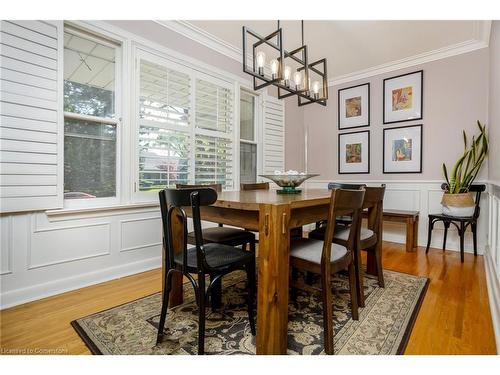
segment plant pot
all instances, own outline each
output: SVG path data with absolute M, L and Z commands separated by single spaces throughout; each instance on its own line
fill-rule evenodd
M 441 203 L 442 205 L 442 212 L 444 215 L 456 217 L 468 217 L 473 216 L 475 208 L 475 204 L 474 199 L 472 193 L 466 193 L 454 194 L 444 193 Z

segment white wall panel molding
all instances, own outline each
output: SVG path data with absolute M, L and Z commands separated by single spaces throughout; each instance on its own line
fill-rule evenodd
M 7 275 L 12 273 L 13 232 L 13 220 L 12 216 L 0 216 L 0 275 Z
M 50 227 L 41 229 L 37 227 L 37 215 L 30 215 L 31 232 L 28 239 L 27 258 L 27 269 L 32 270 L 92 258 L 110 255 L 111 247 L 111 230 L 109 221 L 101 222 L 95 222 L 78 225 Z
M 160 216 L 154 216 L 150 217 L 121 220 L 120 223 L 120 252 L 124 252 L 144 249 L 148 249 L 154 247 L 161 247 L 162 243 L 161 228 L 161 220 Z
M 335 182 L 354 183 L 365 183 L 369 186 L 375 186 L 386 183 L 386 193 L 384 203 L 384 208 L 391 209 L 416 210 L 420 212 L 419 218 L 418 245 L 425 248 L 427 241 L 428 213 L 439 213 L 441 209 L 440 201 L 443 193 L 440 188 L 442 180 L 372 180 L 368 181 L 352 180 L 341 180 L 335 179 Z M 487 244 L 488 204 L 488 193 L 483 193 L 481 200 L 481 214 L 478 225 L 478 253 L 482 255 Z M 384 240 L 405 244 L 405 225 L 400 223 L 384 222 Z M 444 227 L 440 224 L 436 224 L 433 231 L 431 247 L 441 249 Z M 447 250 L 459 251 L 460 242 L 456 231 L 451 228 L 448 233 Z M 306 182 L 306 186 L 310 188 L 326 188 L 328 183 L 334 180 L 315 180 Z M 473 253 L 472 242 L 472 233 L 467 231 L 465 239 L 465 252 Z
M 157 268 L 161 266 L 161 257 L 154 257 L 152 258 L 144 259 L 137 261 L 99 269 L 90 271 L 89 269 L 70 277 L 62 278 L 39 283 L 34 283 L 30 286 L 6 291 L 2 290 L 2 294 L 0 300 L 0 308 L 3 309 L 24 303 L 59 294 L 76 289 L 96 284 L 146 271 Z

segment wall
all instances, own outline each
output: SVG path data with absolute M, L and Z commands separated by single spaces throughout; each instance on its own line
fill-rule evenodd
M 485 255 L 485 263 L 488 286 L 488 292 L 494 328 L 496 337 L 497 351 L 500 350 L 500 108 L 499 104 L 500 86 L 500 21 L 493 21 L 492 26 L 490 44 L 490 73 L 489 96 L 489 139 L 490 143 L 489 168 L 489 197 L 488 245 Z
M 299 171 L 305 171 L 305 148 L 304 125 L 304 117 L 303 107 L 299 107 L 297 104 L 297 98 L 292 97 L 285 99 L 285 120 L 286 124 L 285 143 L 285 169 L 288 170 L 292 169 Z
M 340 178 L 337 172 L 337 94 L 339 89 L 369 82 L 371 95 L 371 123 L 369 127 L 352 129 L 352 131 L 370 130 L 371 150 L 371 173 L 367 175 L 342 175 L 342 179 L 361 180 L 442 180 L 441 163 L 444 162 L 450 167 L 462 152 L 463 144 L 461 130 L 465 129 L 471 135 L 477 132 L 476 120 L 486 122 L 488 113 L 488 49 L 482 49 L 477 51 L 452 57 L 389 73 L 329 88 L 330 98 L 327 107 L 312 105 L 304 107 L 304 120 L 307 131 L 308 147 L 308 171 L 321 174 L 319 178 L 327 180 Z M 423 120 L 387 125 L 382 125 L 382 101 L 383 79 L 422 69 L 424 70 Z M 423 174 L 402 174 L 398 175 L 382 173 L 382 150 L 383 128 L 423 123 Z M 485 179 L 488 173 L 486 165 L 478 179 Z

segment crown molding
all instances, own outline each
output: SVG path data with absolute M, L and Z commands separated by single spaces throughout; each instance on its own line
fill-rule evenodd
M 480 49 L 488 47 L 491 30 L 491 20 L 480 20 L 473 23 L 473 38 L 469 40 L 451 45 L 398 60 L 393 61 L 347 74 L 333 77 L 328 80 L 329 86 L 338 85 L 373 76 L 430 62 L 474 51 Z M 196 26 L 187 21 L 177 20 L 171 20 L 167 21 L 154 21 L 165 27 L 207 47 L 219 53 L 237 61 L 241 61 L 242 50 L 232 45 Z

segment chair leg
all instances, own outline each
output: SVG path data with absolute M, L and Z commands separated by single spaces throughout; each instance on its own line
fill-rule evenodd
M 212 311 L 214 311 L 222 306 L 222 278 L 219 278 L 213 285 L 210 292 L 211 302 Z M 212 281 L 213 276 L 211 275 L 210 277 Z
M 165 285 L 163 286 L 162 297 L 162 305 L 158 330 L 156 343 L 157 345 L 161 342 L 163 337 L 164 329 L 168 308 L 171 285 L 172 272 L 167 271 L 167 275 L 165 278 Z
M 310 272 L 306 272 L 305 279 L 305 283 L 311 287 L 314 281 L 314 274 Z
M 446 248 L 447 236 L 448 230 L 450 226 L 450 222 L 446 221 L 443 222 L 445 228 L 444 230 L 443 245 L 442 249 L 444 252 Z
M 205 284 L 205 275 L 202 273 L 198 273 L 198 283 L 199 287 L 198 294 L 199 321 L 198 344 L 198 355 L 204 355 L 205 328 L 205 303 L 206 299 Z
M 353 262 L 351 262 L 348 267 L 349 277 L 349 281 L 351 300 L 351 312 L 353 320 L 359 320 L 358 306 L 357 295 L 357 291 L 355 267 Z
M 252 241 L 251 239 L 250 246 L 250 253 L 251 251 L 254 255 L 256 252 L 256 248 L 255 239 L 253 239 Z
M 247 303 L 249 322 L 252 335 L 256 335 L 255 321 L 254 312 L 254 300 L 256 285 L 255 264 L 255 260 L 246 266 L 247 279 L 248 285 Z
M 459 233 L 460 241 L 460 253 L 461 261 L 463 264 L 464 260 L 464 240 L 465 232 L 464 223 L 462 222 L 461 221 Z
M 330 277 L 329 273 L 322 270 L 321 276 L 322 292 L 323 313 L 324 327 L 324 347 L 326 354 L 334 355 L 334 343 L 333 320 L 333 297 L 331 288 Z
M 426 255 L 429 251 L 429 250 L 431 242 L 432 232 L 434 223 L 432 219 L 429 219 L 428 230 L 428 239 L 426 249 Z
M 474 256 L 477 256 L 477 225 L 476 223 L 472 223 L 471 226 L 471 228 L 473 236 L 473 242 L 474 252 Z
M 291 300 L 293 303 L 297 303 L 298 289 L 292 286 L 290 288 L 290 292 Z M 298 275 L 298 270 L 294 267 L 292 267 L 291 272 L 291 278 L 294 282 L 297 279 Z
M 376 265 L 378 281 L 378 283 L 381 288 L 385 288 L 385 284 L 383 272 L 382 259 L 382 245 L 379 240 L 379 242 L 375 245 L 374 249 L 374 253 Z
M 356 275 L 357 295 L 358 305 L 361 307 L 365 307 L 364 285 L 363 278 L 364 277 L 363 272 L 364 274 L 363 266 L 361 258 L 361 253 L 360 244 L 356 243 L 356 247 L 353 251 L 353 258 L 355 269 Z

